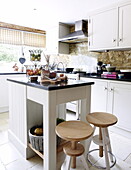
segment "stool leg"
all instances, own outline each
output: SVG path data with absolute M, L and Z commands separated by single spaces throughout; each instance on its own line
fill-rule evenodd
M 88 170 L 89 170 L 89 168 L 85 158 L 84 155 L 81 155 L 81 160 L 83 164 L 85 169 Z
M 106 136 L 107 136 L 109 140 L 108 147 L 109 152 L 112 153 L 112 150 L 110 140 L 108 129 L 109 128 L 105 128 Z M 112 163 L 113 161 L 114 163 L 113 158 L 112 154 L 108 154 L 110 155 L 110 159 Z
M 103 157 L 103 146 L 99 146 L 99 156 L 102 157 Z M 99 139 L 102 140 L 102 134 L 100 126 L 99 129 Z
M 102 132 L 103 144 L 105 156 L 106 168 L 106 170 L 110 170 L 109 160 L 108 155 L 107 147 L 106 142 L 106 135 L 105 128 L 101 128 Z
M 71 168 L 76 168 L 76 156 L 72 156 L 71 159 Z M 71 144 L 71 148 L 75 150 L 76 148 L 76 144 L 77 142 L 76 141 L 72 141 Z
M 71 157 L 67 155 L 65 160 L 61 167 L 61 170 L 70 170 L 70 167 Z

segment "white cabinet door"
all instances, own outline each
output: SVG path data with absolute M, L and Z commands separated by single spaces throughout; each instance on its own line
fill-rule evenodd
M 87 81 L 94 82 L 94 85 L 91 86 L 91 112 L 106 112 L 107 108 L 107 104 L 108 90 L 108 85 L 107 81 L 103 80 L 105 81 L 98 80 L 100 79 L 88 78 L 81 78 L 81 80 Z
M 131 84 L 126 82 L 127 83 L 116 82 L 104 80 L 100 80 L 91 78 L 82 78 L 82 80 L 93 81 L 96 83 L 90 88 L 92 88 L 91 93 L 91 112 L 97 112 L 101 111 L 102 112 L 106 112 L 114 114 L 118 118 L 118 122 L 116 125 L 116 127 L 118 127 L 129 132 L 131 132 Z
M 117 44 L 117 9 L 115 8 L 102 12 L 98 13 L 97 14 L 90 17 L 89 20 L 89 27 L 88 31 L 89 39 L 89 50 L 99 50 L 110 49 L 111 47 L 115 47 Z
M 46 31 L 46 48 L 48 53 L 51 54 L 69 54 L 69 44 L 60 42 L 58 41 L 60 37 L 61 38 L 63 36 L 68 34 L 69 32 L 69 28 L 68 28 L 65 26 L 60 24 L 57 26 L 55 26 L 51 28 Z
M 48 52 L 52 54 L 57 54 L 58 52 L 58 27 L 54 27 L 49 29 L 48 29 L 46 33 L 46 47 Z
M 119 9 L 119 47 L 124 47 L 126 48 L 131 47 L 131 18 L 130 20 L 131 12 L 131 4 L 129 4 L 127 5 L 121 6 Z
M 9 104 L 8 97 L 9 97 L 8 92 L 8 87 L 7 78 L 11 78 L 24 77 L 27 75 L 25 74 L 18 74 L 14 75 L 1 75 L 0 78 L 0 112 L 4 112 L 8 111 Z
M 127 84 L 114 83 L 110 83 L 110 88 L 109 97 L 111 100 L 110 99 L 108 105 L 110 105 L 110 112 L 117 116 L 118 119 L 118 123 L 115 125 L 118 126 L 120 128 L 124 129 L 131 132 L 131 85 Z
M 107 108 L 107 101 L 108 89 L 108 85 L 106 81 L 102 81 L 97 80 L 93 81 L 95 82 L 94 86 L 92 86 L 91 97 L 91 112 L 100 112 L 98 111 L 102 112 L 106 112 Z
M 0 110 L 4 112 L 6 108 L 7 106 L 8 108 L 8 86 L 6 81 L 7 77 L 5 76 L 0 76 L 0 108 L 3 108 L 3 110 Z

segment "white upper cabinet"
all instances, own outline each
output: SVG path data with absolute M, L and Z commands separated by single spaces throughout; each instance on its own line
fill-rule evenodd
M 131 48 L 131 17 L 130 19 L 131 15 L 131 4 L 127 4 L 129 5 L 124 5 L 120 7 L 119 8 L 119 47 L 122 47 Z
M 131 22 L 130 18 L 131 14 L 131 2 L 127 2 L 129 3 L 120 4 L 116 6 L 109 9 L 109 8 L 102 11 L 94 14 L 89 17 L 89 25 L 88 34 L 89 38 L 88 45 L 89 51 L 97 51 L 110 50 L 131 49 Z
M 90 51 L 91 50 L 101 50 L 107 49 L 112 47 L 116 47 L 117 31 L 117 10 L 115 9 L 111 9 L 106 11 L 105 11 L 94 15 L 89 18 L 89 25 L 88 35 L 89 39 L 88 43 Z
M 63 24 L 61 24 L 59 23 L 58 25 L 51 28 L 46 31 L 46 48 L 48 53 L 51 54 L 69 54 L 69 44 L 60 42 L 58 41 L 61 37 L 66 35 L 69 34 L 69 28 Z

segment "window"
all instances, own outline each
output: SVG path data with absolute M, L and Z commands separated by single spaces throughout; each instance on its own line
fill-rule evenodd
M 15 63 L 17 63 L 18 67 L 20 67 L 22 66 L 19 61 L 19 58 L 22 57 L 22 53 L 24 53 L 24 56 L 26 60 L 26 64 L 31 64 L 30 59 L 30 55 L 29 50 L 39 49 L 43 51 L 45 50 L 45 43 L 46 39 L 45 38 L 45 34 L 43 33 L 30 32 L 22 30 L 18 30 L 6 28 L 0 28 L 0 72 L 6 72 L 13 71 L 13 68 L 12 68 Z M 27 27 L 23 27 L 21 28 L 25 28 Z M 28 30 L 32 30 L 30 29 L 28 28 Z

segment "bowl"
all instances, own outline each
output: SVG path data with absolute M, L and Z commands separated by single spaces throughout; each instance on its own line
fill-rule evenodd
M 114 72 L 116 69 L 116 67 L 114 66 L 106 66 L 106 70 L 109 72 Z
M 30 76 L 29 78 L 31 82 L 37 82 L 38 78 L 38 76 Z
M 73 72 L 74 68 L 66 68 L 66 72 L 68 73 Z
M 51 78 L 51 79 L 56 77 L 57 74 L 54 72 L 50 72 L 49 74 L 49 78 Z

